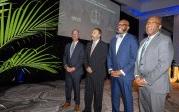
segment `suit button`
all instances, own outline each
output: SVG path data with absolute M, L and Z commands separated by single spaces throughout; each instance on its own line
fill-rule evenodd
M 142 65 L 143 65 L 143 63 L 139 64 Z

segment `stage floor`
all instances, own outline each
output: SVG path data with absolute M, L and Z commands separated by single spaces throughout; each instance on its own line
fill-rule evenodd
M 73 112 L 74 104 L 72 100 L 72 105 L 69 109 L 65 110 L 63 110 L 59 107 L 63 104 L 65 100 L 64 85 L 65 84 L 63 80 L 57 80 L 59 81 L 47 82 L 32 84 L 22 84 L 11 87 L 6 88 L 0 91 L 0 111 L 3 112 Z M 179 84 L 172 84 L 173 89 L 170 94 L 170 97 L 167 99 L 165 112 L 179 112 Z M 111 112 L 111 101 L 110 84 L 110 80 L 106 80 L 105 83 L 104 92 L 103 103 L 103 107 L 102 112 Z M 133 92 L 134 100 L 134 112 L 139 112 L 138 105 L 138 95 L 136 90 L 134 88 Z M 81 85 L 81 102 L 80 106 L 82 111 L 84 108 L 84 80 L 82 80 Z M 120 110 L 123 111 L 123 107 L 121 106 Z

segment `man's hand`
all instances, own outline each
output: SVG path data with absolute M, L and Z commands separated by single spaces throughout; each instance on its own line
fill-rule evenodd
M 91 74 L 93 72 L 91 68 L 91 67 L 88 66 L 86 69 L 87 72 Z
M 120 70 L 113 71 L 112 69 L 111 74 L 111 76 L 114 77 L 120 77 L 122 74 Z
M 70 73 L 74 72 L 76 70 L 75 67 L 71 67 L 65 66 L 65 70 Z
M 68 72 L 72 71 L 70 69 L 70 67 L 66 66 L 65 66 L 65 70 Z
M 145 79 L 138 76 L 137 76 L 135 80 L 136 84 L 141 87 L 147 84 L 147 81 Z
M 71 68 L 71 72 L 73 72 L 77 69 L 74 67 L 69 67 Z

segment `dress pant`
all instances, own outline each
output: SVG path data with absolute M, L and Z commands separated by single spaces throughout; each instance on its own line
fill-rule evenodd
M 74 99 L 75 103 L 79 105 L 80 103 L 80 83 L 81 75 L 79 74 L 70 74 L 66 73 L 65 80 L 65 90 L 66 98 L 66 102 L 70 103 L 71 101 L 71 95 L 73 89 L 74 91 Z
M 93 106 L 94 108 L 94 112 L 101 112 L 102 108 L 103 91 L 104 83 L 104 79 L 101 79 L 99 80 L 93 77 L 89 76 L 87 76 L 87 78 L 85 80 L 85 107 L 84 112 L 93 112 L 91 111 L 92 109 L 92 102 L 94 98 Z
M 139 102 L 140 112 L 165 112 L 165 104 L 166 94 L 156 93 L 152 91 L 151 91 L 150 87 L 147 87 L 143 86 L 145 87 L 140 87 L 139 90 Z
M 111 97 L 112 103 L 112 112 L 120 112 L 119 107 L 120 109 L 120 98 L 122 98 L 124 106 L 124 112 L 131 112 L 135 111 L 133 109 L 133 103 L 132 88 L 132 80 L 123 79 L 125 78 L 123 77 L 112 77 L 112 83 L 111 81 L 112 85 L 111 90 L 112 99 Z

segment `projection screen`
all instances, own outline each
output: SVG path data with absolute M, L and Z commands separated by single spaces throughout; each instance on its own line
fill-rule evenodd
M 58 29 L 58 35 L 70 37 L 72 29 L 79 29 L 80 33 L 80 38 L 83 39 L 87 40 L 91 40 L 90 34 L 91 36 L 91 31 L 94 27 L 98 27 L 102 29 L 102 40 L 106 41 L 104 42 L 109 42 L 113 34 L 114 35 L 115 34 L 116 26 L 117 23 L 120 17 L 120 6 L 109 0 L 60 0 L 60 14 L 62 11 L 63 15 L 59 20 L 61 19 L 62 23 L 59 22 Z

